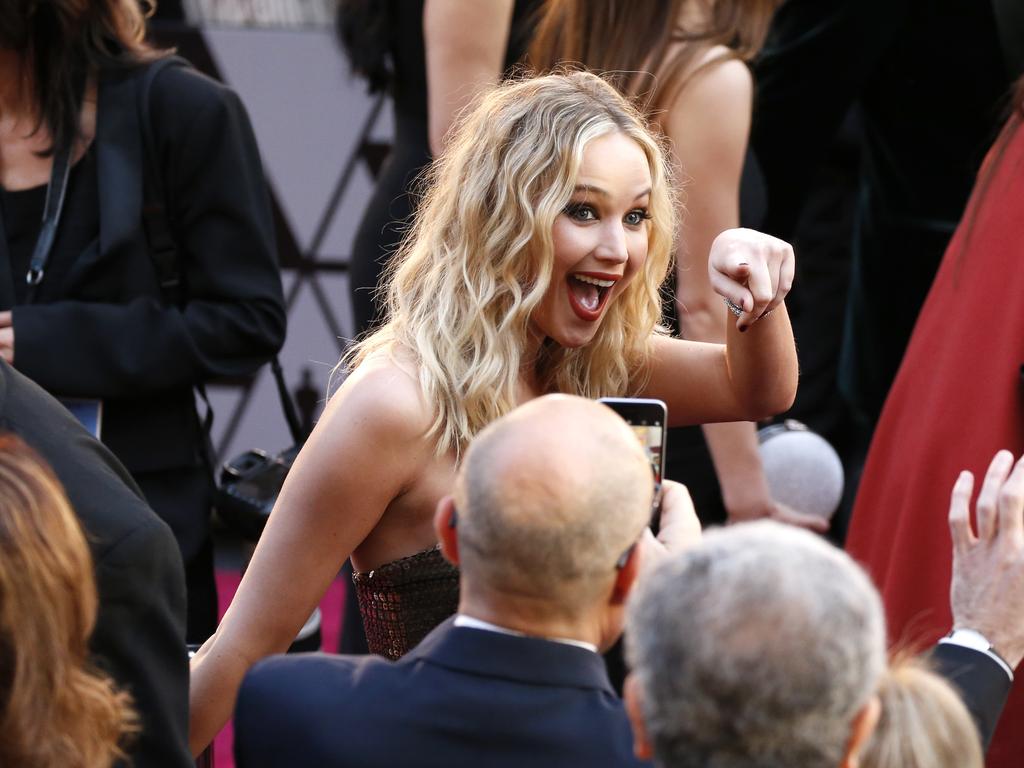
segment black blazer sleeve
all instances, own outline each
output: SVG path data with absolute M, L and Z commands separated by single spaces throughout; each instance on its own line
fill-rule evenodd
M 91 645 L 96 663 L 111 675 L 118 685 L 130 692 L 143 729 L 128 752 L 134 767 L 192 766 L 187 740 L 188 706 L 188 664 L 185 643 L 185 584 L 181 558 L 171 530 L 149 509 L 127 471 L 104 446 L 92 438 L 62 406 L 32 382 L 0 360 L 0 428 L 18 434 L 49 463 L 60 480 L 89 541 L 95 568 L 99 607 Z
M 1002 667 L 987 655 L 975 650 L 947 643 L 937 644 L 930 654 L 930 658 L 938 672 L 953 684 L 959 691 L 977 726 L 983 747 L 987 750 L 1006 701 L 1012 682 Z
M 100 147 L 101 248 L 104 252 L 79 294 L 51 303 L 14 308 L 16 363 L 19 369 L 50 392 L 102 398 L 132 397 L 190 386 L 207 379 L 250 374 L 273 355 L 284 341 L 285 317 L 270 206 L 255 138 L 245 109 L 234 91 L 191 69 L 169 66 L 155 78 L 150 95 L 150 111 L 165 200 L 183 274 L 185 307 L 164 306 L 142 232 L 140 199 L 126 204 L 125 197 L 142 195 L 138 178 L 127 181 L 109 168 L 123 148 L 128 172 L 142 175 L 142 147 L 134 82 L 108 91 L 121 97 L 106 99 L 101 89 L 97 141 L 118 142 L 125 146 Z M 110 273 L 118 270 L 114 254 L 124 243 L 107 244 L 109 225 L 119 206 L 138 220 L 127 223 L 133 239 L 127 246 L 133 267 L 147 278 L 126 289 L 126 279 Z M 121 184 L 127 193 L 118 201 L 103 186 Z M 118 132 L 117 120 L 132 121 L 133 130 Z
M 101 604 L 91 647 L 106 670 L 130 692 L 142 723 L 142 730 L 131 751 L 134 766 L 191 766 L 187 743 L 187 724 L 182 717 L 188 707 L 187 654 L 184 641 L 185 596 L 183 586 L 181 559 L 173 536 L 167 528 L 153 522 L 138 527 L 107 550 L 96 564 L 98 581 L 101 585 Z

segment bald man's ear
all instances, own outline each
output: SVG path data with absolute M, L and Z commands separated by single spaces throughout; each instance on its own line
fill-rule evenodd
M 843 760 L 840 768 L 857 768 L 861 752 L 868 742 L 878 723 L 881 712 L 881 703 L 877 695 L 872 695 L 868 702 L 859 710 L 852 721 L 850 735 Z
M 625 706 L 632 729 L 634 740 L 634 755 L 641 760 L 652 760 L 653 752 L 648 736 L 647 730 L 642 711 L 642 696 L 640 689 L 639 681 L 634 674 L 630 673 L 625 679 L 623 693 L 625 702 Z
M 622 564 L 618 568 L 611 599 L 612 605 L 621 605 L 625 603 L 639 573 L 641 557 L 639 542 L 631 546 Z
M 459 566 L 457 531 L 457 517 L 454 499 L 451 495 L 447 495 L 438 502 L 433 521 L 434 529 L 440 544 L 442 554 L 452 565 Z

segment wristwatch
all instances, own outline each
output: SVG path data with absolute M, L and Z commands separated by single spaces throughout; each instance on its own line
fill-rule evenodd
M 1013 671 L 1009 664 L 998 652 L 984 635 L 976 630 L 966 628 L 952 629 L 947 635 L 939 640 L 939 644 L 952 644 L 972 649 L 987 654 L 997 662 L 1013 680 Z

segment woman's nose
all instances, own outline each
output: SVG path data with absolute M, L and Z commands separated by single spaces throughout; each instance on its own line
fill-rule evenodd
M 605 261 L 616 263 L 624 262 L 628 259 L 627 234 L 622 223 L 616 220 L 611 220 L 604 223 L 601 234 L 601 240 L 594 254 L 599 258 Z

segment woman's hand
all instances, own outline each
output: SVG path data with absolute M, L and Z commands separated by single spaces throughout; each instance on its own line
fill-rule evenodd
M 708 265 L 711 284 L 716 292 L 742 311 L 737 318 L 737 328 L 742 332 L 781 303 L 791 288 L 795 269 L 795 260 L 792 247 L 783 240 L 749 229 L 739 228 L 723 231 L 712 243 Z
M 727 524 L 733 524 L 762 519 L 771 519 L 775 521 L 800 527 L 822 534 L 827 533 L 829 526 L 828 520 L 819 516 L 800 512 L 780 502 L 774 501 L 769 497 L 756 505 L 744 508 L 734 509 L 730 507 L 727 511 Z

